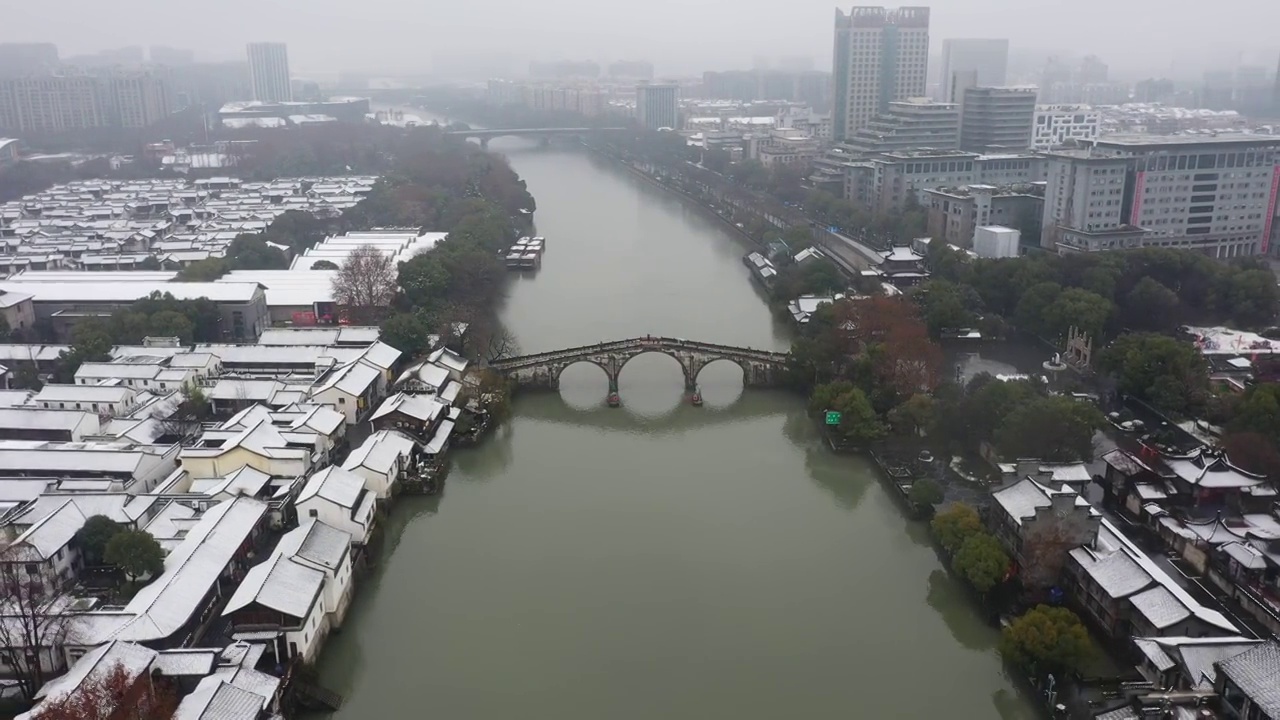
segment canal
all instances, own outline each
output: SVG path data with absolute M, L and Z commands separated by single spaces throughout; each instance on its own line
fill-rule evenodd
M 706 405 L 695 409 L 684 400 L 680 368 L 669 356 L 643 355 L 627 365 L 620 378 L 621 409 L 605 408 L 607 381 L 601 369 L 583 363 L 566 369 L 559 393 L 518 396 L 512 421 L 477 449 L 458 451 L 442 497 L 402 499 L 387 520 L 377 569 L 363 580 L 344 628 L 329 639 L 320 669 L 323 682 L 347 698 L 338 718 L 675 718 L 1030 718 L 1035 714 L 1003 670 L 994 648 L 999 634 L 979 621 L 969 598 L 936 559 L 923 525 L 907 521 L 864 460 L 834 456 L 822 446 L 798 396 L 742 389 L 740 370 L 728 362 L 709 365 L 700 379 Z M 508 139 L 490 145 L 507 155 L 538 201 L 537 224 L 548 246 L 541 271 L 514 279 L 502 315 L 525 353 L 651 333 L 776 350 L 788 347 L 787 328 L 774 321 L 740 261 L 745 248 L 718 221 L 606 161 L 577 150 Z

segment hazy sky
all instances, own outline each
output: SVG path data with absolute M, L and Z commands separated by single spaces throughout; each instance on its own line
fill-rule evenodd
M 160 44 L 194 49 L 201 60 L 241 59 L 247 40 L 287 41 L 295 73 L 326 73 L 344 69 L 431 72 L 433 57 L 508 55 L 521 70 L 528 59 L 649 59 L 666 75 L 748 66 L 754 56 L 809 55 L 823 69 L 830 63 L 833 4 L 828 0 L 479 0 L 219 0 L 203 3 L 167 0 L 2 0 L 4 20 L 0 25 L 0 41 L 53 41 L 65 56 L 116 46 Z M 1202 65 L 1266 64 L 1273 67 L 1280 58 L 1280 0 L 1216 0 L 1212 3 L 1162 0 L 933 0 L 931 33 L 935 52 L 946 37 L 1007 37 L 1016 49 L 1098 54 L 1121 73 L 1171 73 L 1197 76 Z

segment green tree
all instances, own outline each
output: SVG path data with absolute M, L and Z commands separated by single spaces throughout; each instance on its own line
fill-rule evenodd
M 164 570 L 164 551 L 156 539 L 149 533 L 143 530 L 124 529 L 113 536 L 104 549 L 103 558 L 106 562 L 116 566 L 132 581 L 147 575 L 157 575 Z
M 1001 381 L 988 374 L 983 373 L 972 379 L 966 389 L 966 396 L 962 403 L 963 429 L 972 444 L 985 440 L 991 440 L 1007 416 L 1020 406 L 1040 395 L 1040 389 L 1037 384 L 1027 380 Z
M 926 284 L 919 293 L 924 319 L 931 335 L 936 338 L 944 330 L 971 327 L 976 323 L 975 305 L 980 300 L 970 288 L 944 280 L 936 280 Z M 932 243 L 937 246 L 943 243 Z
M 147 319 L 148 327 L 147 335 L 158 337 L 176 337 L 184 345 L 192 343 L 194 338 L 194 327 L 190 319 L 180 312 L 168 310 L 155 313 Z
M 1182 324 L 1182 315 L 1181 302 L 1175 292 L 1151 277 L 1143 277 L 1128 294 L 1120 308 L 1120 318 L 1125 327 L 1140 331 L 1169 332 Z
M 865 393 L 848 381 L 839 381 L 815 387 L 810 402 L 810 409 L 816 413 L 835 411 L 842 414 L 838 429 L 841 435 L 847 439 L 856 443 L 866 443 L 880 438 L 884 433 L 884 429 Z
M 1046 312 L 1062 293 L 1062 287 L 1057 282 L 1042 282 L 1032 286 L 1018 297 L 1014 316 L 1014 320 L 1020 330 L 1041 334 L 1047 334 L 1051 332 L 1045 321 Z
M 1086 629 L 1077 616 L 1067 608 L 1039 605 L 1015 620 L 1003 630 L 999 649 L 1005 658 L 1019 666 L 1034 670 L 1041 674 L 1079 671 L 1092 655 L 1092 646 Z
M 209 258 L 192 263 L 181 269 L 174 280 L 181 282 L 211 282 L 225 275 L 231 268 L 230 262 L 223 258 Z
M 901 433 L 912 434 L 918 434 L 931 426 L 934 418 L 934 400 L 929 395 L 915 394 L 889 412 L 887 419 L 894 429 Z
M 1039 396 L 1021 404 L 1006 416 L 996 432 L 995 443 L 1005 459 L 1028 458 L 1060 462 L 1093 460 L 1093 437 L 1096 430 L 1103 426 L 1104 418 L 1094 405 L 1064 396 Z
M 403 352 L 408 358 L 431 351 L 431 328 L 419 312 L 401 312 L 389 316 L 382 322 L 380 339 L 387 344 Z
M 230 242 L 227 253 L 232 269 L 243 270 L 288 269 L 289 262 L 284 252 L 277 248 L 267 244 L 266 240 L 260 235 L 241 234 Z
M 1168 412 L 1179 414 L 1191 414 L 1204 405 L 1208 392 L 1208 379 L 1205 361 L 1191 344 L 1161 335 L 1138 333 L 1121 336 L 1099 354 L 1099 367 L 1115 376 L 1120 390 L 1143 399 Z
M 1223 291 L 1227 311 L 1236 322 L 1249 327 L 1268 325 L 1274 321 L 1280 306 L 1280 291 L 1277 287 L 1275 274 L 1268 269 L 1257 268 L 1240 271 L 1231 276 Z
M 962 503 L 955 503 L 938 512 L 931 521 L 930 526 L 935 536 L 946 551 L 952 554 L 958 552 L 968 538 L 984 531 L 982 523 L 977 511 L 972 506 Z
M 107 546 L 112 539 L 125 528 L 120 524 L 103 515 L 95 515 L 88 518 L 83 526 L 75 533 L 74 542 L 82 556 L 85 564 L 89 566 L 103 565 Z
M 988 533 L 980 532 L 968 536 L 952 559 L 953 568 L 980 593 L 985 594 L 1002 581 L 1009 567 L 1010 559 L 997 539 Z
M 908 492 L 908 501 L 917 508 L 930 508 L 943 502 L 945 498 L 944 488 L 935 480 L 930 478 L 921 478 L 913 482 Z
M 1110 300 L 1102 296 L 1080 288 L 1070 288 L 1063 291 L 1043 310 L 1040 322 L 1040 329 L 1048 339 L 1066 338 L 1069 330 L 1073 325 L 1092 338 L 1101 338 L 1114 307 Z
M 1232 432 L 1240 433 L 1251 432 L 1275 439 L 1280 443 L 1280 383 L 1260 383 L 1249 388 L 1237 407 L 1235 416 L 1230 422 L 1229 426 Z

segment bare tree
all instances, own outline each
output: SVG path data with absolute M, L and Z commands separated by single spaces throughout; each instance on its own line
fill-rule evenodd
M 490 363 L 518 356 L 520 351 L 514 336 L 506 327 L 497 323 L 488 336 L 485 358 Z
M 0 646 L 0 656 L 14 676 L 24 697 L 30 700 L 49 678 L 58 673 L 63 646 L 71 634 L 76 616 L 72 598 L 65 590 L 61 579 L 42 558 L 32 556 L 26 546 L 11 546 L 0 553 Z
M 396 288 L 397 272 L 391 256 L 370 245 L 363 245 L 354 249 L 338 269 L 332 281 L 334 297 L 338 304 L 345 307 L 353 322 L 369 322 L 376 321 L 393 300 Z

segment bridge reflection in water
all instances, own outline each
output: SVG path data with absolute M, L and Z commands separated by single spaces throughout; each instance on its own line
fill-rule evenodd
M 744 388 L 769 388 L 781 386 L 786 380 L 790 354 L 674 338 L 647 336 L 528 355 L 493 362 L 491 366 L 504 374 L 520 389 L 558 389 L 561 375 L 565 368 L 580 362 L 592 363 L 604 370 L 609 382 L 609 392 L 612 396 L 618 392 L 618 379 L 625 365 L 637 356 L 648 353 L 661 353 L 672 357 L 680 364 L 687 392 L 696 391 L 699 373 L 709 364 L 722 360 L 736 364 L 742 369 Z

